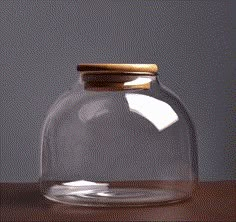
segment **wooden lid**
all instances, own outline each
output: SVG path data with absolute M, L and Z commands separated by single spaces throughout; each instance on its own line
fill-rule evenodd
M 151 73 L 155 74 L 158 70 L 158 68 L 156 64 L 81 64 L 77 66 L 77 70 L 83 72 L 94 72 L 99 71 L 100 73 L 104 71 L 107 72 L 130 72 L 139 73 L 143 72 L 147 73 Z
M 153 64 L 81 64 L 77 66 L 77 70 L 81 72 L 81 79 L 84 84 L 85 90 L 106 91 L 134 89 L 150 89 L 150 79 L 155 78 L 158 69 L 157 65 Z

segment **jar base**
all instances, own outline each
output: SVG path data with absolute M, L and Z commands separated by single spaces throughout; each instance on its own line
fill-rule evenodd
M 178 202 L 186 199 L 191 197 L 185 193 L 181 191 L 161 188 L 155 189 L 127 188 L 102 187 L 94 189 L 90 187 L 88 189 L 72 188 L 65 186 L 55 186 L 48 190 L 48 192 L 44 196 L 48 199 L 58 202 L 66 204 L 82 206 L 101 207 L 113 207 L 121 206 L 119 207 L 134 206 L 159 205 L 175 202 Z

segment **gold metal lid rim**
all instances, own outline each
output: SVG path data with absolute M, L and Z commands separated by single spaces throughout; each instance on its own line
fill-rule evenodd
M 102 73 L 103 72 L 126 72 L 139 73 L 143 72 L 152 73 L 157 73 L 158 69 L 158 66 L 155 64 L 104 64 L 100 63 L 102 64 L 80 64 L 77 66 L 77 70 L 80 72 L 89 72 L 94 71 Z

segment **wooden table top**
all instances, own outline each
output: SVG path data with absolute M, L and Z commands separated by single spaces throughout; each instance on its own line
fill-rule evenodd
M 236 221 L 236 181 L 222 181 L 220 182 L 200 182 L 198 188 L 191 199 L 184 202 L 168 205 L 148 207 L 116 208 L 102 208 L 69 206 L 52 202 L 46 199 L 40 194 L 38 184 L 34 183 L 23 184 L 19 183 L 4 183 L 0 184 L 1 192 L 0 221 L 5 221 Z

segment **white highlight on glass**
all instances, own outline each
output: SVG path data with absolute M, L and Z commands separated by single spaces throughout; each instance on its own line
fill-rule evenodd
M 90 103 L 83 105 L 81 109 L 79 111 L 78 115 L 81 121 L 82 120 L 84 122 L 88 121 L 94 118 L 105 114 L 109 112 L 108 109 L 104 108 L 107 101 L 105 100 L 97 100 L 99 101 L 94 101 Z
M 105 186 L 105 187 L 109 185 L 106 183 L 97 183 L 89 181 L 81 180 L 77 180 L 79 181 L 75 181 L 63 183 L 63 185 L 68 186 L 75 186 L 80 187 L 87 186 L 85 187 L 92 186 Z
M 125 96 L 128 102 L 130 110 L 144 117 L 148 120 L 160 131 L 161 131 L 167 128 L 179 120 L 178 116 L 176 113 L 169 104 L 149 96 L 140 94 L 127 93 Z
M 54 186 L 50 188 L 50 192 L 54 195 L 68 195 L 68 191 L 69 191 L 69 195 L 77 195 L 81 196 L 85 194 L 93 193 L 94 191 L 99 192 L 103 192 L 108 191 L 108 188 L 109 184 L 107 183 L 98 183 L 82 180 L 77 180 L 79 181 L 75 181 L 63 183 L 60 185 L 54 185 Z
M 124 83 L 125 86 L 140 85 L 149 83 L 153 80 L 151 78 L 139 77 L 134 80 L 127 82 Z

